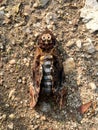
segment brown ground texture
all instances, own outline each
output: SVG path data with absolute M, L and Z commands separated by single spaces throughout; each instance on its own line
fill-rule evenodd
M 38 1 L 34 0 L 1 0 L 0 3 L 0 130 L 98 130 L 98 87 L 98 47 L 97 43 L 98 39 L 98 35 L 97 32 L 91 33 L 86 29 L 85 25 L 80 17 L 80 10 L 84 5 L 84 0 L 51 0 L 44 6 L 38 5 Z M 34 55 L 34 51 L 37 43 L 37 36 L 44 30 L 46 26 L 51 29 L 54 34 L 59 42 L 59 49 L 63 58 L 63 59 L 66 64 L 66 59 L 73 58 L 73 64 L 70 69 L 73 71 L 67 73 L 65 65 L 65 72 L 66 78 L 65 85 L 68 89 L 68 93 L 66 99 L 66 103 L 64 107 L 61 111 L 56 104 L 51 101 L 46 105 L 44 101 L 40 102 L 40 106 L 34 109 L 30 109 L 29 104 L 30 100 L 29 91 L 29 83 L 33 80 L 31 79 L 32 73 L 32 64 Z M 93 104 L 93 107 L 88 109 L 88 111 L 82 115 L 77 109 L 81 104 L 88 102 L 92 100 Z M 89 53 L 86 47 L 85 47 L 87 39 L 91 39 L 95 49 L 94 53 Z M 80 42 L 82 46 L 77 46 L 78 43 Z

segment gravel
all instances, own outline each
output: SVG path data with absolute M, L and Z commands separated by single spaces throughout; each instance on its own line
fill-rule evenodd
M 81 18 L 80 13 L 81 10 L 84 6 L 85 1 L 79 0 L 32 0 L 28 1 L 24 0 L 21 1 L 17 0 L 13 1 L 9 0 L 0 1 L 0 130 L 7 130 L 11 129 L 18 130 L 77 130 L 98 130 L 97 125 L 98 127 L 98 42 L 98 32 L 90 32 Z M 29 104 L 30 100 L 29 91 L 29 85 L 32 80 L 32 65 L 34 57 L 35 48 L 37 44 L 37 36 L 47 27 L 50 29 L 58 40 L 58 49 L 59 49 L 63 59 L 64 72 L 66 78 L 63 84 L 68 90 L 64 107 L 60 110 L 50 97 L 49 102 L 45 102 L 44 100 L 40 101 L 38 105 L 34 109 L 30 109 Z M 82 116 L 78 110 L 78 107 L 90 101 L 92 100 L 93 104 L 86 113 L 85 112 Z

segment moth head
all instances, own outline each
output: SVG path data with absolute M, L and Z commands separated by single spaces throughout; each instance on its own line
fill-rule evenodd
M 46 51 L 52 49 L 56 43 L 56 39 L 50 30 L 46 29 L 39 37 L 38 40 L 38 44 L 41 49 L 45 51 L 46 49 Z

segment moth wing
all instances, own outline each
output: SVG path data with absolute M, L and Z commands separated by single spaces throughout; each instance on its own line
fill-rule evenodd
M 38 100 L 40 91 L 40 86 L 42 78 L 42 69 L 40 65 L 40 57 L 41 53 L 38 47 L 37 50 L 36 50 L 33 64 L 33 72 L 32 79 L 33 81 L 30 85 L 30 93 L 31 99 L 30 106 L 31 108 L 35 107 L 36 104 Z
M 51 53 L 53 56 L 53 66 L 54 72 L 53 76 L 54 80 L 53 78 L 55 89 L 57 89 L 59 87 L 61 87 L 61 83 L 63 79 L 63 71 L 62 58 L 58 50 L 56 49 L 58 48 L 54 48 L 51 52 Z M 57 81 L 58 81 L 58 82 L 57 83 Z
M 54 86 L 53 84 L 54 89 L 53 87 L 54 92 L 54 96 L 56 100 L 57 103 L 59 103 L 60 110 L 64 104 L 65 99 L 67 91 L 65 87 L 62 85 L 64 84 L 62 84 L 65 78 L 63 67 L 62 60 L 62 58 L 58 50 L 57 49 L 53 49 L 53 53 L 52 51 L 54 58 L 54 77 L 53 75 L 54 79 L 53 82 L 54 80 Z

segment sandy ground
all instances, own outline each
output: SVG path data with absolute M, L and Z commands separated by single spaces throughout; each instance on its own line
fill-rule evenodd
M 85 25 L 80 17 L 80 10 L 84 4 L 84 0 L 51 0 L 45 5 L 40 5 L 37 1 L 29 0 L 31 1 L 23 0 L 2 0 L 0 3 L 0 130 L 98 130 L 98 67 L 98 36 L 97 32 L 92 34 L 86 29 Z M 37 42 L 37 36 L 44 30 L 46 26 L 51 29 L 54 34 L 59 42 L 59 48 L 64 61 L 64 65 L 66 78 L 65 85 L 68 89 L 68 94 L 66 98 L 67 103 L 61 111 L 51 100 L 47 105 L 44 101 L 40 102 L 40 106 L 38 106 L 34 109 L 30 109 L 29 104 L 30 100 L 29 93 L 29 82 L 31 81 L 32 71 L 32 64 L 33 60 L 34 52 Z M 93 104 L 97 104 L 93 108 L 89 108 L 88 112 L 82 115 L 76 109 L 82 104 L 88 102 L 92 100 Z M 69 62 L 71 58 L 72 62 Z M 90 45 L 87 44 L 90 43 Z

